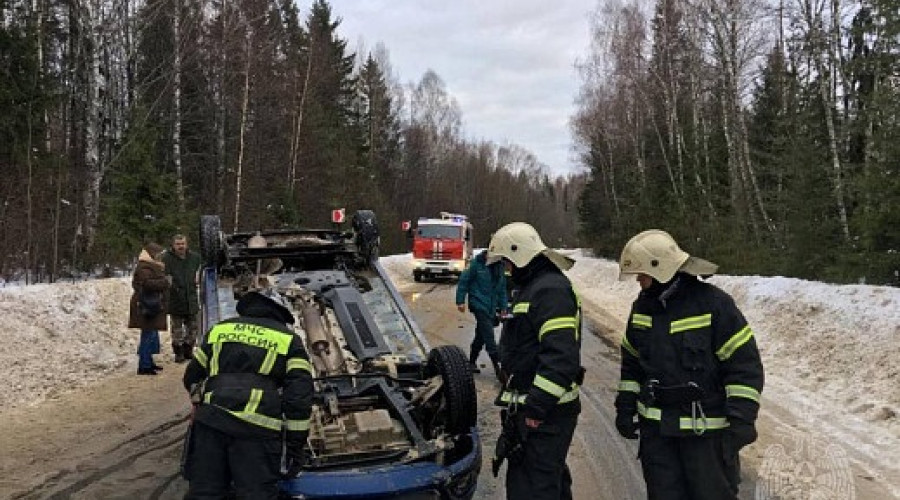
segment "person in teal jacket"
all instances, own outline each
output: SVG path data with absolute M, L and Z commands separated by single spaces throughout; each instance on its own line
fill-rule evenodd
M 476 330 L 471 346 L 469 359 L 472 372 L 480 373 L 476 361 L 483 347 L 486 350 L 490 358 L 497 376 L 502 382 L 502 374 L 499 361 L 499 354 L 494 334 L 495 318 L 498 312 L 502 315 L 506 313 L 507 305 L 506 279 L 500 262 L 488 265 L 486 261 L 487 251 L 483 251 L 471 260 L 469 266 L 460 276 L 456 294 L 456 302 L 459 312 L 465 312 L 466 300 L 468 295 L 468 309 L 476 318 Z

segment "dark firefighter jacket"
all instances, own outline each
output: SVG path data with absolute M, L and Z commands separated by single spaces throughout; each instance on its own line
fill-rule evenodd
M 468 305 L 470 312 L 480 311 L 493 315 L 496 310 L 505 310 L 507 306 L 506 281 L 501 263 L 486 265 L 486 250 L 482 252 L 472 259 L 469 266 L 461 275 L 457 286 L 456 299 L 456 304 L 464 304 L 467 294 L 469 298 Z
M 172 284 L 170 292 L 168 314 L 180 316 L 191 316 L 199 312 L 199 302 L 197 292 L 197 274 L 201 264 L 201 257 L 188 249 L 184 257 L 179 257 L 171 248 L 163 253 L 162 260 L 165 264 L 166 274 L 172 275 Z
M 280 438 L 284 427 L 288 443 L 302 446 L 308 433 L 313 390 L 310 364 L 300 338 L 292 333 L 284 324 L 269 318 L 242 316 L 220 322 L 205 335 L 201 344 L 195 348 L 193 359 L 186 369 L 183 381 L 189 392 L 199 383 L 201 402 L 195 412 L 194 419 L 230 435 L 241 437 L 265 437 Z
M 637 412 L 645 424 L 659 423 L 661 436 L 695 435 L 726 428 L 733 419 L 750 424 L 755 422 L 764 381 L 763 368 L 752 330 L 730 296 L 716 287 L 685 273 L 678 273 L 669 286 L 660 294 L 644 290 L 633 305 L 621 346 L 621 375 L 616 402 L 617 412 L 633 415 Z M 689 383 L 695 383 L 702 392 L 687 399 L 669 397 Z
M 513 274 L 518 291 L 511 307 L 512 318 L 505 323 L 500 342 L 501 365 L 511 377 L 496 403 L 502 406 L 517 404 L 526 417 L 544 421 L 552 412 L 577 412 L 581 409 L 578 401 L 579 385 L 584 377 L 580 361 L 581 331 L 581 318 L 579 301 L 567 277 L 545 257 L 538 256 L 522 270 L 515 270 Z

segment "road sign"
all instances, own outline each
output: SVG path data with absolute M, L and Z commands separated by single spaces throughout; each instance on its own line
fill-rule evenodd
M 344 207 L 339 209 L 335 209 L 331 211 L 331 218 L 333 223 L 339 224 L 345 222 L 345 211 Z

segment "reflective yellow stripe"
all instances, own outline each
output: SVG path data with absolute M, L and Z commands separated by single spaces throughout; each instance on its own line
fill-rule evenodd
M 639 415 L 647 419 L 661 421 L 662 414 L 661 409 L 653 407 L 646 407 L 642 402 L 638 402 L 637 406 Z
M 287 361 L 287 366 L 286 371 L 290 371 L 294 369 L 299 369 L 304 370 L 311 373 L 312 369 L 310 362 L 308 360 L 301 358 L 292 358 Z
M 251 413 L 244 411 L 235 411 L 225 410 L 234 416 L 246 422 L 268 429 L 276 431 L 281 431 L 282 427 L 283 427 L 282 420 L 255 413 Z
M 689 317 L 674 321 L 670 324 L 670 332 L 672 334 L 711 326 L 712 314 L 705 314 L 703 315 Z
M 244 412 L 247 413 L 256 413 L 260 403 L 263 396 L 263 390 L 259 389 L 251 389 L 250 397 L 245 407 Z
M 694 431 L 699 429 L 708 430 L 719 430 L 729 427 L 729 423 L 725 417 L 710 417 L 693 419 L 690 417 L 680 417 L 679 422 L 679 426 L 680 430 Z M 696 429 L 694 424 L 696 421 Z
M 579 390 L 578 385 L 573 383 L 573 388 L 568 391 L 561 396 L 557 404 L 562 404 L 567 403 L 573 401 L 579 397 Z
M 733 335 L 716 353 L 717 357 L 722 361 L 729 359 L 738 348 L 739 348 L 752 338 L 753 334 L 752 330 L 749 325 L 748 325 Z
M 199 346 L 193 349 L 193 357 L 204 369 L 208 369 L 208 359 L 206 355 Z
M 263 375 L 266 375 L 270 374 L 278 355 L 276 351 L 272 350 L 266 350 L 266 356 L 258 372 Z
M 633 313 L 631 322 L 633 326 L 648 328 L 652 328 L 652 317 L 647 315 Z
M 307 431 L 309 428 L 310 419 L 300 420 L 296 420 L 286 419 L 284 422 L 287 431 Z
M 744 385 L 726 385 L 725 388 L 727 397 L 737 397 L 749 399 L 758 403 L 759 403 L 760 395 L 759 391 L 752 387 Z
M 618 387 L 618 391 L 625 392 L 630 392 L 639 393 L 641 389 L 641 385 L 637 382 L 632 380 L 620 380 Z
M 567 390 L 563 387 L 538 374 L 534 377 L 533 385 L 558 398 L 562 396 Z
M 729 424 L 726 417 L 710 417 L 693 419 L 690 417 L 679 417 L 679 430 L 695 431 L 695 424 L 704 430 L 717 430 L 727 428 Z M 662 421 L 662 413 L 661 409 L 653 407 L 648 407 L 639 401 L 637 405 L 639 415 L 649 420 Z
M 639 354 L 637 350 L 633 347 L 631 343 L 628 341 L 627 334 L 623 335 L 622 342 L 622 347 L 634 357 L 639 358 Z
M 212 397 L 213 393 L 212 391 L 208 392 L 204 395 L 204 402 L 210 405 Z
M 514 305 L 512 310 L 513 314 L 517 314 L 521 313 L 523 314 L 528 312 L 530 306 L 530 302 L 522 302 Z
M 566 329 L 570 328 L 576 331 L 576 340 L 577 338 L 577 323 L 575 317 L 558 317 L 546 321 L 542 326 L 538 335 L 540 341 L 547 332 L 560 329 Z
M 286 355 L 294 335 L 273 329 L 256 325 L 244 323 L 222 323 L 213 327 L 208 336 L 208 344 L 218 344 L 226 342 L 236 342 L 269 350 L 273 350 L 282 355 Z
M 523 404 L 526 400 L 528 394 L 519 394 L 515 395 L 510 391 L 504 391 L 500 397 L 500 401 L 506 403 L 510 403 Z
M 209 376 L 214 376 L 218 374 L 219 366 L 219 356 L 221 352 L 222 344 L 218 343 L 212 345 L 212 358 L 211 365 L 209 371 Z
M 524 404 L 527 399 L 527 394 L 515 394 L 511 391 L 503 391 L 500 397 L 500 401 L 508 404 L 512 403 L 519 404 Z M 565 391 L 559 398 L 557 404 L 566 404 L 579 398 L 579 386 L 573 382 L 572 387 L 569 391 Z

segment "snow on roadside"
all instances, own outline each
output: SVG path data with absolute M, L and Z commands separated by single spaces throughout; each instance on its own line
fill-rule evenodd
M 126 329 L 128 303 L 131 293 L 130 278 L 115 278 L 73 283 L 43 284 L 0 288 L 0 323 L 3 333 L 3 340 L 0 344 L 0 365 L 4 368 L 0 387 L 0 411 L 24 405 L 34 405 L 48 397 L 86 385 L 118 370 L 130 362 L 135 366 L 138 331 Z

